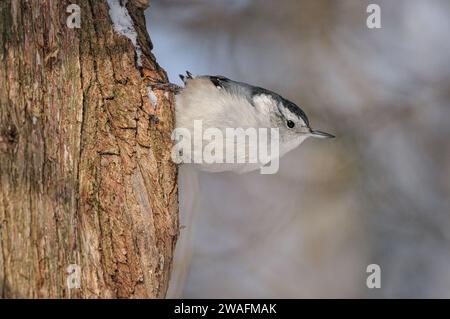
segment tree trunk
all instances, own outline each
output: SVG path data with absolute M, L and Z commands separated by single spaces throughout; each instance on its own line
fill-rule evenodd
M 151 91 L 150 83 L 168 81 L 165 72 L 159 67 L 150 51 L 152 46 L 146 31 L 143 11 L 149 0 L 67 0 L 26 1 L 2 0 L 0 4 L 0 222 L 0 296 L 31 298 L 119 298 L 142 297 L 160 298 L 165 296 L 176 238 L 178 234 L 177 169 L 170 159 L 171 141 L 170 136 L 174 123 L 174 96 L 160 87 Z M 137 38 L 134 44 L 114 26 L 109 6 L 120 2 L 131 17 Z M 66 22 L 72 15 L 66 9 L 73 2 L 80 7 L 81 28 L 71 28 Z

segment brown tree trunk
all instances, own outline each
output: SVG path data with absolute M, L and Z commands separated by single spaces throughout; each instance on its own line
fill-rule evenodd
M 43 0 L 37 1 L 1 0 L 0 8 L 0 297 L 94 298 L 99 297 L 165 297 L 174 247 L 178 232 L 177 170 L 170 160 L 171 141 L 170 136 L 174 123 L 173 94 L 159 88 L 149 97 L 149 82 L 168 81 L 165 72 L 159 67 L 150 51 L 152 47 L 146 31 L 143 11 L 149 0 L 122 1 L 132 18 L 141 50 L 142 68 L 137 62 L 140 54 L 129 39 L 114 30 L 107 0 Z M 80 6 L 81 28 L 69 28 L 66 22 L 69 15 L 65 10 L 72 2 Z M 78 274 L 78 270 L 68 265 L 78 265 L 80 272 L 80 289 L 67 284 L 67 279 Z

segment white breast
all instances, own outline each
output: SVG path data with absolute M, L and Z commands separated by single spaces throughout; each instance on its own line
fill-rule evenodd
M 210 128 L 216 128 L 222 131 L 225 138 L 227 128 L 270 128 L 271 126 L 267 112 L 263 112 L 249 102 L 245 96 L 232 95 L 225 90 L 218 88 L 212 84 L 210 80 L 206 78 L 196 78 L 188 81 L 186 88 L 182 90 L 176 98 L 176 127 L 187 129 L 191 132 L 191 137 L 194 136 L 194 120 L 202 120 L 202 126 L 203 130 Z M 228 171 L 245 172 L 257 169 L 262 165 L 260 163 L 250 164 L 231 164 L 213 163 L 199 165 L 202 170 L 215 172 L 224 171 Z M 224 139 L 225 148 L 234 147 L 235 139 Z M 193 149 L 192 159 L 196 154 L 201 154 L 203 149 Z M 210 141 L 204 141 L 203 146 L 209 142 Z

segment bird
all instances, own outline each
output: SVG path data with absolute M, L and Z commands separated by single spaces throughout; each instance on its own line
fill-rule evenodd
M 167 89 L 175 92 L 175 127 L 172 137 L 174 144 L 172 152 L 172 160 L 179 165 L 180 223 L 183 227 L 176 244 L 170 281 L 166 298 L 181 298 L 191 262 L 194 231 L 193 226 L 200 205 L 201 197 L 199 170 L 212 173 L 223 172 L 245 173 L 258 169 L 262 169 L 298 146 L 308 137 L 333 138 L 332 134 L 312 129 L 307 115 L 299 106 L 270 90 L 242 82 L 235 81 L 220 75 L 213 76 L 209 75 L 194 76 L 187 70 L 185 75 L 179 75 L 185 86 L 183 88 L 169 82 Z M 215 155 L 220 152 L 220 145 L 225 149 L 243 147 L 243 157 L 233 156 L 229 163 L 226 158 L 227 152 L 219 156 L 213 156 L 214 161 L 201 156 L 199 161 L 195 161 L 197 155 L 203 155 L 205 149 L 211 144 L 211 139 L 205 133 L 209 130 L 215 133 L 215 138 L 222 138 L 221 143 L 216 143 Z M 226 130 L 239 128 L 244 134 L 253 131 L 257 133 L 262 129 L 276 129 L 278 134 L 261 144 L 248 139 L 237 136 L 227 137 Z M 261 161 L 251 161 L 249 154 L 260 146 L 270 146 L 271 156 Z M 201 122 L 203 131 L 198 138 L 202 143 L 196 143 L 196 122 Z M 273 145 L 279 148 L 274 158 Z M 276 173 L 278 167 L 274 168 L 270 173 Z
M 191 72 L 186 71 L 186 75 L 179 75 L 185 86 L 179 90 L 176 96 L 176 131 L 172 136 L 175 142 L 172 159 L 179 164 L 187 163 L 196 165 L 202 170 L 212 172 L 232 171 L 239 173 L 245 173 L 266 166 L 297 147 L 308 137 L 325 138 L 335 138 L 332 134 L 312 129 L 307 115 L 299 106 L 278 94 L 270 90 L 242 82 L 235 81 L 223 76 L 202 75 L 194 77 Z M 222 138 L 221 144 L 215 141 L 216 150 L 207 154 L 214 159 L 205 159 L 205 146 L 212 143 L 211 131 L 206 138 L 203 133 L 209 130 L 215 132 L 215 138 Z M 254 141 L 262 139 L 260 135 L 254 140 L 250 139 L 252 132 L 260 133 L 261 129 L 276 129 L 278 132 L 261 143 Z M 257 158 L 261 153 L 261 148 L 267 148 L 277 147 L 277 152 L 271 149 L 272 153 L 262 159 Z M 201 137 L 196 136 L 196 123 L 201 123 Z M 237 128 L 245 136 L 239 140 Z M 231 157 L 226 157 L 231 149 L 233 153 Z M 234 134 L 228 135 L 231 129 L 235 129 Z M 241 146 L 242 152 L 233 151 Z

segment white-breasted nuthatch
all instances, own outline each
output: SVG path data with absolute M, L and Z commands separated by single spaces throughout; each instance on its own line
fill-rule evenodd
M 280 157 L 298 146 L 308 137 L 333 138 L 331 134 L 311 129 L 308 118 L 303 110 L 295 104 L 270 90 L 231 80 L 222 76 L 203 76 L 193 77 L 189 71 L 186 76 L 180 75 L 185 85 L 176 96 L 176 128 L 189 132 L 191 139 L 188 143 L 190 154 L 186 154 L 186 143 L 177 143 L 174 149 L 179 162 L 194 162 L 195 155 L 203 155 L 204 150 L 203 146 L 213 140 L 202 135 L 200 138 L 202 143 L 195 143 L 195 121 L 201 121 L 203 133 L 210 129 L 223 134 L 223 142 L 214 145 L 218 147 L 240 147 L 239 143 L 245 143 L 245 159 L 240 159 L 234 156 L 235 162 L 226 161 L 223 154 L 223 161 L 212 162 L 208 161 L 197 162 L 202 170 L 217 172 L 224 171 L 247 172 L 259 168 L 269 162 L 265 161 L 252 162 L 248 155 L 260 144 L 252 145 L 249 139 L 239 139 L 234 136 L 227 136 L 227 129 L 234 128 L 248 129 L 273 128 L 278 129 L 278 156 Z M 175 140 L 180 141 L 177 136 Z M 274 159 L 269 157 L 269 161 Z
M 223 136 L 224 148 L 245 145 L 245 160 L 249 160 L 248 155 L 257 146 L 250 144 L 250 139 L 240 140 L 233 136 L 228 138 L 226 131 L 230 128 L 255 129 L 274 128 L 278 129 L 279 151 L 277 155 L 281 156 L 298 146 L 308 137 L 330 138 L 334 135 L 311 129 L 308 118 L 301 108 L 277 94 L 271 91 L 244 83 L 231 80 L 222 76 L 203 76 L 193 77 L 188 71 L 186 76 L 180 75 L 186 87 L 180 88 L 170 83 L 168 89 L 178 91 L 176 97 L 176 130 L 185 130 L 191 138 L 187 142 L 187 147 L 191 154 L 179 154 L 186 151 L 186 144 L 181 143 L 180 139 L 186 138 L 174 134 L 175 144 L 172 155 L 175 162 L 180 163 L 192 162 L 194 155 L 203 154 L 205 149 L 201 146 L 209 145 L 211 140 L 207 134 L 203 134 L 200 138 L 202 143 L 196 145 L 195 136 L 195 122 L 201 121 L 205 133 L 209 128 Z M 199 181 L 197 171 L 188 165 L 183 165 L 179 170 L 180 204 L 180 223 L 188 227 L 181 234 L 178 240 L 174 256 L 172 272 L 167 294 L 167 298 L 181 298 L 188 271 L 191 258 L 194 214 L 198 213 L 200 198 Z M 235 162 L 231 163 L 226 161 L 210 163 L 204 159 L 197 165 L 200 169 L 213 172 L 230 171 L 241 173 L 260 168 L 264 163 Z M 272 149 L 272 141 L 267 141 Z M 214 145 L 220 147 L 220 142 Z

